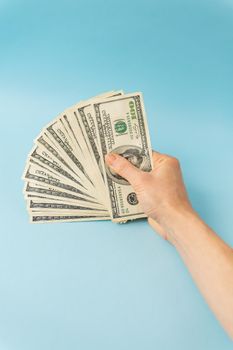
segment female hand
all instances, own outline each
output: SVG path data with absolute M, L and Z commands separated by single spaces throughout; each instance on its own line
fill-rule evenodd
M 106 163 L 116 172 L 127 180 L 133 187 L 143 211 L 148 217 L 149 224 L 161 235 L 166 239 L 171 240 L 169 236 L 169 232 L 172 224 L 172 220 L 176 213 L 182 211 L 193 211 L 190 203 L 188 197 L 182 177 L 181 169 L 178 161 L 176 158 L 163 154 L 157 152 L 153 152 L 153 170 L 150 172 L 144 172 L 134 166 L 124 158 L 117 154 L 110 154 L 106 155 Z

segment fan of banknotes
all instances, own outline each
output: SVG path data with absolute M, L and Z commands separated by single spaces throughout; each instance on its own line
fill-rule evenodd
M 25 182 L 24 193 L 31 222 L 35 223 L 44 222 L 62 222 L 96 220 L 111 220 L 115 222 L 123 222 L 139 218 L 145 217 L 133 189 L 129 183 L 105 164 L 105 155 L 110 152 L 119 154 L 144 171 L 150 171 L 152 167 L 152 161 L 151 146 L 142 94 L 137 92 L 135 93 L 125 94 L 121 91 L 112 91 L 78 103 L 64 111 L 45 127 L 36 139 L 27 160 L 23 176 Z

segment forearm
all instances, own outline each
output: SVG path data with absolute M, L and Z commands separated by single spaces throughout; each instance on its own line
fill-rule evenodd
M 183 259 L 203 295 L 215 314 L 229 334 L 233 339 L 233 250 L 224 243 L 198 216 L 192 209 L 190 204 L 182 177 L 182 174 L 178 160 L 172 157 L 155 152 L 153 152 L 153 170 L 149 172 L 144 172 L 136 168 L 129 162 L 125 158 L 115 154 L 107 157 L 106 161 L 118 174 L 126 179 L 133 186 L 142 209 L 148 217 L 149 224 L 163 237 L 173 243 Z
M 180 254 L 191 274 L 194 280 L 211 308 L 228 333 L 233 339 L 233 250 L 210 229 L 198 216 L 193 210 L 185 210 L 184 212 L 180 211 L 178 213 L 174 211 L 169 218 L 169 225 L 166 225 L 166 231 L 169 238 Z

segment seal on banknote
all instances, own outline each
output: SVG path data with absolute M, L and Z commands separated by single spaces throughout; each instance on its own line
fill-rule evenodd
M 127 198 L 127 202 L 131 205 L 137 205 L 138 203 L 138 201 L 137 196 L 135 192 L 132 192 L 128 194 Z

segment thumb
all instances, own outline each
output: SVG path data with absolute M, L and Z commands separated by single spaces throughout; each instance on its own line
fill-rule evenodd
M 127 160 L 123 157 L 117 154 L 113 153 L 110 153 L 105 156 L 105 160 L 108 166 L 109 166 L 118 174 L 124 178 L 133 186 L 135 186 L 139 182 L 141 177 L 140 176 L 142 171 L 133 165 Z

